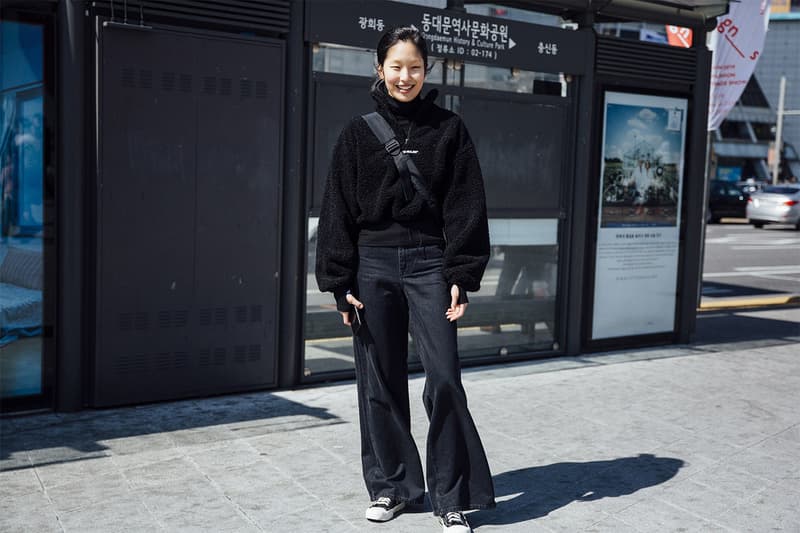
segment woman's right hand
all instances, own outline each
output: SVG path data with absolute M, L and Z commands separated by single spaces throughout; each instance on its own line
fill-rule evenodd
M 355 307 L 360 310 L 364 308 L 364 304 L 357 299 L 351 294 L 346 295 L 346 301 Z M 351 327 L 351 313 L 349 312 L 340 311 L 344 324 Z

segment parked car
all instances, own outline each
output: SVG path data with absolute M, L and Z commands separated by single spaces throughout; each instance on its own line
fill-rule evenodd
M 755 228 L 761 228 L 768 223 L 792 224 L 800 231 L 800 184 L 787 184 L 787 185 L 767 186 L 761 191 L 751 195 L 747 204 L 746 213 L 749 221 Z
M 757 181 L 753 179 L 748 180 L 739 182 L 737 184 L 742 191 L 748 196 L 763 189 L 765 182 Z
M 720 180 L 712 180 L 710 184 L 709 195 L 709 203 L 707 213 L 707 222 L 712 223 L 717 223 L 724 217 L 745 218 L 749 194 L 743 190 L 741 186 L 737 183 Z

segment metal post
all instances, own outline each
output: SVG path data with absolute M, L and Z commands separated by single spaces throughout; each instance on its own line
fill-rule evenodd
M 303 304 L 302 292 L 305 288 L 305 266 L 306 248 L 305 219 L 307 215 L 305 208 L 305 177 L 303 144 L 305 133 L 307 98 L 306 90 L 309 52 L 303 40 L 304 11 L 305 5 L 304 0 L 292 0 L 290 4 L 290 30 L 287 40 L 287 71 L 286 78 L 284 167 L 283 228 L 281 258 L 280 299 L 278 383 L 281 388 L 293 387 L 299 384 L 302 376 L 303 354 L 302 322 L 305 311 Z
M 676 321 L 676 343 L 689 343 L 696 329 L 697 317 L 697 305 L 702 296 L 702 280 L 704 249 L 704 217 L 707 206 L 708 174 L 713 170 L 710 164 L 709 151 L 707 145 L 711 136 L 707 130 L 708 112 L 712 53 L 706 48 L 704 39 L 696 39 L 692 47 L 696 52 L 696 79 L 691 100 L 695 110 L 687 136 L 691 140 L 687 149 L 687 168 L 684 178 L 685 225 L 681 233 L 683 243 L 678 290 L 679 300 Z M 702 35 L 702 28 L 697 27 L 693 28 L 695 35 Z
M 59 80 L 57 142 L 58 157 L 57 198 L 58 285 L 56 335 L 57 342 L 56 399 L 55 406 L 58 411 L 74 411 L 82 408 L 85 342 L 84 337 L 85 318 L 84 293 L 85 289 L 84 224 L 85 159 L 84 155 L 86 103 L 84 76 L 85 72 L 85 19 L 83 2 L 66 1 L 58 3 L 58 76 Z
M 571 216 L 564 221 L 564 235 L 568 235 L 569 248 L 562 257 L 564 264 L 560 268 L 559 276 L 563 275 L 566 281 L 563 285 L 565 293 L 562 297 L 566 303 L 565 322 L 561 329 L 564 340 L 565 355 L 579 355 L 584 345 L 584 332 L 589 315 L 588 310 L 592 305 L 592 294 L 587 294 L 584 288 L 586 277 L 590 275 L 586 266 L 594 250 L 586 250 L 593 230 L 590 208 L 593 204 L 590 192 L 597 177 L 593 173 L 593 159 L 595 155 L 595 139 L 596 91 L 594 65 L 593 61 L 587 63 L 585 70 L 573 83 L 574 97 L 576 101 L 576 125 L 572 157 L 574 162 L 573 173 L 574 179 L 571 189 Z M 590 12 L 583 12 L 578 20 L 579 30 L 588 34 L 590 46 L 585 52 L 591 58 L 595 58 L 596 38 L 593 27 L 594 15 Z
M 702 213 L 702 219 L 700 223 L 701 233 L 704 237 L 706 232 L 706 223 L 708 219 L 708 200 L 711 177 L 710 175 L 711 167 L 712 144 L 713 140 L 712 131 L 708 131 L 706 139 L 706 147 L 703 194 Z M 702 301 L 702 276 L 704 269 L 704 262 L 705 238 L 702 238 L 700 244 L 698 281 L 696 295 L 696 305 L 698 309 Z
M 777 111 L 777 124 L 775 146 L 775 155 L 773 160 L 772 177 L 773 185 L 777 184 L 782 150 L 781 151 L 784 108 L 785 98 L 786 80 L 786 76 L 781 76 L 780 84 L 778 110 Z

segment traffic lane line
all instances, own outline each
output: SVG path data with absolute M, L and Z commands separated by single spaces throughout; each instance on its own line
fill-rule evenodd
M 732 271 L 718 272 L 703 272 L 703 278 L 747 277 L 762 277 L 780 275 L 800 274 L 800 266 L 788 265 L 780 266 L 764 266 L 742 267 L 734 267 Z

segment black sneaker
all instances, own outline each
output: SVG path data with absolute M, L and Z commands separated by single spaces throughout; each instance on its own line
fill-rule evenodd
M 472 530 L 468 523 L 464 514 L 460 512 L 448 512 L 438 518 L 443 528 L 443 533 L 472 533 Z
M 405 502 L 397 501 L 389 497 L 380 497 L 368 507 L 365 514 L 366 518 L 371 521 L 382 522 L 388 521 L 392 519 L 406 506 Z

